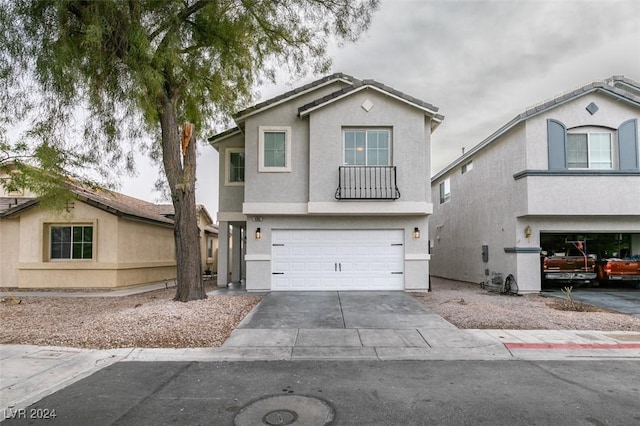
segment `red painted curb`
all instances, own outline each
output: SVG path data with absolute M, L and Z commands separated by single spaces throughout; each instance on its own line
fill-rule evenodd
M 504 343 L 504 346 L 508 349 L 640 349 L 640 343 L 561 343 Z

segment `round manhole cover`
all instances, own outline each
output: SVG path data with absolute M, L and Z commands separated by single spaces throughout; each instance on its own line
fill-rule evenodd
M 263 423 L 271 426 L 284 425 L 290 425 L 294 423 L 297 419 L 297 413 L 290 410 L 282 409 L 269 412 L 263 418 Z
M 235 417 L 234 421 L 234 425 L 239 426 L 248 426 L 265 425 L 269 426 L 284 425 L 298 425 L 321 426 L 331 423 L 335 415 L 334 410 L 330 407 L 328 403 L 318 398 L 295 395 L 278 395 L 276 396 L 266 397 L 250 404 L 242 408 Z

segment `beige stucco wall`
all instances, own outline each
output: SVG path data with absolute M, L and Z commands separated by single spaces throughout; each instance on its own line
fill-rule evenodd
M 0 222 L 0 287 L 17 287 L 18 281 L 17 270 L 17 266 L 19 259 L 19 252 L 17 248 L 20 244 L 20 223 L 19 219 L 2 219 Z
M 124 219 L 76 200 L 71 211 L 58 214 L 43 210 L 38 206 L 28 209 L 20 215 L 17 233 L 19 243 L 18 260 L 14 268 L 15 272 L 3 273 L 3 276 L 17 276 L 17 287 L 26 288 L 114 288 L 131 286 L 175 278 L 175 258 L 173 246 L 173 229 L 169 226 L 159 226 L 139 221 Z M 49 226 L 55 224 L 83 224 L 92 225 L 94 230 L 93 260 L 49 260 Z M 16 225 L 8 226 L 15 236 Z M 6 250 L 6 241 L 3 236 L 2 250 Z M 3 231 L 6 224 L 7 220 L 3 220 Z

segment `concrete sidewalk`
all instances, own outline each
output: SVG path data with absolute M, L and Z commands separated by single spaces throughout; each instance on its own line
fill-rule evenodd
M 134 348 L 103 350 L 17 345 L 0 345 L 0 408 L 5 413 L 25 407 L 113 363 L 131 361 L 251 361 L 274 360 L 283 361 L 326 360 L 340 361 L 363 360 L 385 361 L 400 360 L 476 360 L 480 361 L 511 360 L 576 360 L 631 359 L 640 361 L 640 332 L 615 332 L 568 330 L 461 330 L 427 309 L 412 297 L 402 292 L 321 292 L 317 293 L 269 293 L 239 325 L 221 348 L 160 349 Z

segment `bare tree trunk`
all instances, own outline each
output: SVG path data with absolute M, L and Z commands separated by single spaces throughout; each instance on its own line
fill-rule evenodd
M 191 123 L 185 123 L 191 130 L 186 146 L 182 148 L 182 139 L 177 121 L 177 116 L 174 104 L 166 97 L 162 104 L 160 118 L 161 122 L 163 159 L 165 171 L 170 189 L 175 214 L 174 223 L 174 232 L 177 266 L 177 289 L 174 300 L 184 302 L 206 298 L 201 271 L 199 231 L 197 222 L 195 195 L 196 152 L 195 132 Z

